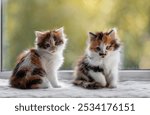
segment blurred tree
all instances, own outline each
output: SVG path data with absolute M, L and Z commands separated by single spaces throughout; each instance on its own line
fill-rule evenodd
M 102 31 L 114 27 L 118 28 L 119 35 L 123 43 L 124 48 L 123 55 L 123 68 L 128 69 L 150 68 L 150 62 L 148 61 L 150 57 L 150 52 L 148 52 L 150 49 L 149 45 L 150 45 L 149 39 L 150 37 L 150 17 L 149 13 L 150 9 L 150 5 L 149 0 L 127 0 L 125 1 L 117 0 L 59 0 L 6 0 L 5 3 L 4 12 L 4 16 L 3 20 L 4 24 L 3 57 L 3 70 L 10 70 L 15 65 L 15 61 L 18 54 L 24 50 L 28 48 L 33 47 L 35 38 L 34 33 L 35 30 L 44 30 L 58 28 L 64 25 L 65 29 L 65 32 L 68 38 L 68 43 L 67 47 L 65 51 L 65 62 L 62 69 L 73 69 L 73 66 L 76 61 L 84 51 L 86 44 L 87 35 L 88 31 Z

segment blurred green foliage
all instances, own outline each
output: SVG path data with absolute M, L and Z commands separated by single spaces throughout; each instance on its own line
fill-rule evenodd
M 123 53 L 122 51 L 123 62 L 122 69 L 146 69 L 150 68 L 150 4 L 149 0 L 87 0 L 3 0 L 4 9 L 3 18 L 3 55 L 3 70 L 10 70 L 14 67 L 16 60 L 17 55 L 24 50 L 25 50 L 34 46 L 34 41 L 35 37 L 34 32 L 36 30 L 44 30 L 58 28 L 64 26 L 66 34 L 68 38 L 68 42 L 67 47 L 64 54 L 65 58 L 65 62 L 62 69 L 72 69 L 76 61 L 84 52 L 86 46 L 86 42 L 88 30 L 93 32 L 106 30 L 113 27 L 117 27 L 120 38 L 123 44 Z

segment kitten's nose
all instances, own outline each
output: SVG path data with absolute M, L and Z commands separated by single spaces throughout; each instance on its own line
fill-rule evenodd
M 49 49 L 53 52 L 57 51 L 56 50 L 56 47 L 54 46 L 53 46 Z
M 100 52 L 99 55 L 103 58 L 107 55 L 107 51 L 103 52 Z
M 100 56 L 105 56 L 107 54 L 105 53 L 99 53 Z
M 51 46 L 51 49 L 56 49 L 56 46 Z
M 103 59 L 106 55 L 106 53 L 99 53 L 99 54 Z

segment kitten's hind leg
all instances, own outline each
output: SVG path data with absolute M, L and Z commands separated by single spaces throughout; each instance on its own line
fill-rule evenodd
M 72 83 L 75 85 L 83 87 L 89 89 L 95 89 L 102 88 L 101 84 L 97 82 L 90 82 L 83 80 L 76 80 Z
M 73 84 L 78 86 L 82 85 L 84 81 L 82 80 L 75 80 L 73 83 Z
M 42 89 L 50 87 L 50 86 L 49 82 L 46 77 L 36 76 L 33 76 L 29 77 L 26 81 L 25 79 L 26 85 L 26 89 Z

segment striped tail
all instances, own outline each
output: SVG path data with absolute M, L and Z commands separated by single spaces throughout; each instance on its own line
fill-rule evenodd
M 91 82 L 83 80 L 76 80 L 72 83 L 75 85 L 80 86 L 87 89 L 95 89 L 102 88 L 101 84 L 96 82 Z

